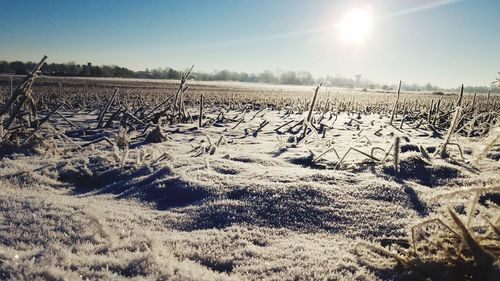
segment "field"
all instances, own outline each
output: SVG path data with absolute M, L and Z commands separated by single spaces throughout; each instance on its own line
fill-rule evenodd
M 499 263 L 500 193 L 499 178 L 500 164 L 499 129 L 500 99 L 497 95 L 466 93 L 436 93 L 342 89 L 324 86 L 308 87 L 190 81 L 162 81 L 32 77 L 14 77 L 11 91 L 8 77 L 0 77 L 1 130 L 0 165 L 0 279 L 25 280 L 96 280 L 100 279 L 161 280 L 402 280 L 430 278 L 436 280 L 492 280 L 500 274 Z

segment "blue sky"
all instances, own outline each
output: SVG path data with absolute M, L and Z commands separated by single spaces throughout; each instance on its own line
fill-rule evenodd
M 138 70 L 147 68 L 170 67 L 182 69 L 194 63 L 197 70 L 209 71 L 227 69 L 238 71 L 255 72 L 266 70 L 306 70 L 317 76 L 332 74 L 351 76 L 357 73 L 377 82 L 394 83 L 400 80 L 422 83 L 428 82 L 445 87 L 454 87 L 462 83 L 473 85 L 488 85 L 500 70 L 500 0 L 433 1 L 429 0 L 377 0 L 373 1 L 297 0 L 168 0 L 130 1 L 90 0 L 84 1 L 46 0 L 42 1 L 0 0 L 0 60 L 37 60 L 46 53 L 50 62 L 67 62 L 103 64 L 116 64 Z M 368 8 L 374 17 L 374 26 L 365 41 L 355 45 L 343 42 L 333 28 L 346 13 L 359 7 Z

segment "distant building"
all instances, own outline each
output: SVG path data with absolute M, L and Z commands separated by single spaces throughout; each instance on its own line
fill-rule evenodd
M 355 87 L 358 88 L 359 86 L 360 81 L 362 76 L 361 74 L 356 74 L 355 77 L 356 78 Z
M 85 75 L 88 75 L 88 77 L 91 73 L 92 67 L 92 63 L 90 62 L 88 62 L 86 67 L 85 68 Z

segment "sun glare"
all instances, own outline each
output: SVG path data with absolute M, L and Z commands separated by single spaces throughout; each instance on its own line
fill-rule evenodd
M 348 12 L 340 21 L 338 25 L 339 34 L 342 39 L 349 43 L 360 43 L 364 41 L 369 35 L 372 28 L 373 22 L 373 18 L 371 14 L 368 10 L 362 9 L 356 9 Z

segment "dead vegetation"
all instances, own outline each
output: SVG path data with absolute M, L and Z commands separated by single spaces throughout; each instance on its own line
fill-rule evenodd
M 457 101 L 450 95 L 437 97 L 431 96 L 419 97 L 403 93 L 398 89 L 397 96 L 371 94 L 370 100 L 358 100 L 340 95 L 320 95 L 321 85 L 317 86 L 311 99 L 297 95 L 281 94 L 274 92 L 268 93 L 236 92 L 231 94 L 214 92 L 200 96 L 189 91 L 189 76 L 194 66 L 188 69 L 171 95 L 160 89 L 151 89 L 151 93 L 138 92 L 136 88 L 120 90 L 116 87 L 111 94 L 102 89 L 90 91 L 59 83 L 55 90 L 49 82 L 43 82 L 36 93 L 31 89 L 39 69 L 44 62 L 45 57 L 39 64 L 21 83 L 11 96 L 2 96 L 3 104 L 0 119 L 3 125 L 0 132 L 3 151 L 31 151 L 33 147 L 48 145 L 47 141 L 53 139 L 58 146 L 65 146 L 65 142 L 74 142 L 75 138 L 92 135 L 96 136 L 86 143 L 79 143 L 77 148 L 84 148 L 103 141 L 113 144 L 111 135 L 118 130 L 125 131 L 130 137 L 129 146 L 141 139 L 145 143 L 157 143 L 167 140 L 169 132 L 165 127 L 177 124 L 196 124 L 199 131 L 211 126 L 230 127 L 235 130 L 258 117 L 263 121 L 256 126 L 243 127 L 244 136 L 256 137 L 267 127 L 274 127 L 276 133 L 289 135 L 296 144 L 305 144 L 324 139 L 335 139 L 335 123 L 340 113 L 352 117 L 345 125 L 346 129 L 356 132 L 370 144 L 370 136 L 363 134 L 364 116 L 376 115 L 380 118 L 391 118 L 388 125 L 398 129 L 403 137 L 408 129 L 420 130 L 421 134 L 440 139 L 444 136 L 444 140 L 434 153 L 434 157 L 447 157 L 450 148 L 455 147 L 463 159 L 463 150 L 457 137 L 484 138 L 498 123 L 500 103 L 496 97 L 475 95 L 466 98 L 462 90 Z M 350 152 L 364 155 L 372 162 L 384 162 L 387 156 L 398 154 L 392 147 L 372 147 L 370 152 L 351 146 L 334 167 L 339 169 Z M 89 120 L 83 128 L 76 125 L 70 116 L 86 112 L 97 117 L 95 121 Z M 264 116 L 269 111 L 285 111 L 282 124 L 272 124 Z M 374 150 L 385 152 L 386 157 L 380 159 L 372 154 Z M 381 127 L 373 135 L 380 136 L 388 129 Z M 307 110 L 307 115 L 302 119 L 294 116 Z M 119 147 L 123 148 L 128 144 L 120 137 Z M 58 116 L 57 125 L 52 121 Z M 247 116 L 253 110 L 255 114 Z M 405 96 L 402 103 L 400 96 Z
M 188 80 L 194 66 L 186 70 L 178 84 L 137 84 L 133 82 L 99 82 L 72 80 L 57 82 L 37 75 L 45 56 L 36 68 L 21 81 L 17 89 L 0 95 L 0 163 L 4 169 L 0 179 L 17 180 L 22 184 L 36 182 L 32 177 L 49 175 L 48 185 L 58 181 L 76 186 L 87 193 L 90 185 L 94 192 L 118 194 L 119 199 L 131 197 L 157 204 L 158 208 L 169 209 L 205 202 L 200 219 L 184 229 L 192 230 L 202 226 L 225 227 L 235 221 L 269 227 L 275 225 L 297 229 L 307 224 L 308 230 L 335 231 L 338 224 L 347 229 L 349 214 L 336 214 L 335 203 L 327 191 L 285 185 L 303 179 L 298 174 L 313 170 L 326 170 L 312 176 L 309 185 L 322 184 L 334 187 L 340 178 L 367 171 L 382 181 L 400 184 L 400 190 L 388 196 L 375 192 L 369 196 L 392 202 L 399 192 L 407 195 L 409 204 L 424 218 L 409 231 L 411 239 L 397 238 L 384 248 L 371 243 L 359 244 L 359 255 L 374 262 L 393 260 L 400 271 L 415 279 L 452 280 L 485 280 L 498 275 L 499 239 L 498 203 L 479 199 L 499 192 L 498 185 L 443 194 L 441 198 L 473 193 L 469 208 L 446 202 L 435 203 L 444 207 L 428 220 L 426 202 L 411 186 L 453 189 L 471 175 L 479 175 L 484 170 L 495 173 L 498 156 L 500 100 L 498 96 L 466 93 L 440 95 L 401 92 L 401 82 L 397 92 L 387 94 L 372 92 L 354 93 L 324 88 L 321 84 L 304 91 L 264 90 L 260 89 L 212 87 Z M 32 169 L 15 167 L 8 159 L 14 159 L 20 155 L 32 155 L 43 159 Z M 270 198 L 240 185 L 254 180 L 264 185 L 283 184 L 278 188 L 267 191 Z M 235 269 L 234 263 L 194 257 L 208 267 L 227 272 Z M 138 260 L 117 269 L 121 273 L 135 276 L 150 259 Z M 111 238 L 96 215 L 88 220 L 99 237 L 109 244 Z M 296 174 L 272 178 L 277 162 Z M 198 183 L 208 178 L 218 184 L 206 186 Z M 232 177 L 236 178 L 243 173 L 247 178 L 228 183 Z M 204 199 L 216 197 L 226 201 L 214 203 Z M 5 272 L 23 271 L 17 268 L 8 268 Z M 245 204 L 258 207 L 248 212 Z
M 359 256 L 369 256 L 373 263 L 382 256 L 389 257 L 400 266 L 408 271 L 408 279 L 423 280 L 496 280 L 500 271 L 499 265 L 500 251 L 500 218 L 498 214 L 498 206 L 491 202 L 479 203 L 479 199 L 482 195 L 500 192 L 500 185 L 482 188 L 472 188 L 440 194 L 435 200 L 442 200 L 444 206 L 442 212 L 411 227 L 410 238 L 391 241 L 390 246 L 382 247 L 364 243 L 358 245 L 357 249 Z M 472 198 L 466 206 L 461 207 L 466 210 L 465 217 L 459 214 L 443 199 L 456 196 L 468 196 L 472 194 Z M 367 249 L 371 252 L 363 251 Z

